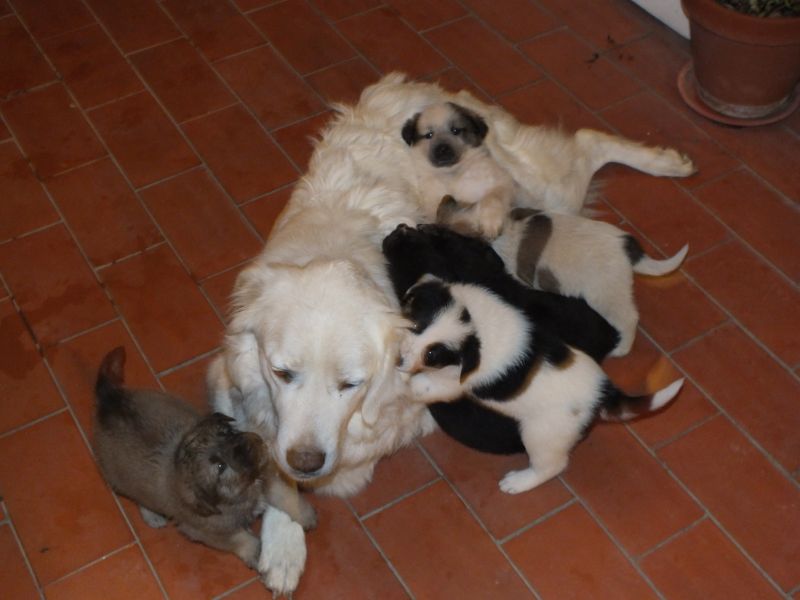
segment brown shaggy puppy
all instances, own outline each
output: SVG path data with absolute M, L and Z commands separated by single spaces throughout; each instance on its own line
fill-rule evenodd
M 287 513 L 296 521 L 308 528 L 315 524 L 315 511 L 289 486 L 280 479 L 269 460 L 267 447 L 256 433 L 236 431 L 231 425 L 231 418 L 219 413 L 202 416 L 192 407 L 179 399 L 157 391 L 131 390 L 122 387 L 125 350 L 118 346 L 105 357 L 100 367 L 95 389 L 97 402 L 93 445 L 103 476 L 116 491 L 136 502 L 146 523 L 152 527 L 163 527 L 170 518 L 187 537 L 215 548 L 235 553 L 251 568 L 257 568 L 265 577 L 265 583 L 277 591 L 288 592 L 294 588 L 305 560 L 304 540 L 293 564 L 285 565 L 280 560 L 264 566 L 261 541 L 249 530 L 254 518 L 272 505 Z M 302 537 L 302 530 L 295 522 L 289 531 Z

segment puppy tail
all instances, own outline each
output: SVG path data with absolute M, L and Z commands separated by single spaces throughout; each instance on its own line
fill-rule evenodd
M 685 380 L 681 378 L 673 382 L 655 393 L 641 396 L 628 396 L 613 385 L 610 381 L 606 380 L 602 392 L 601 403 L 598 416 L 605 421 L 626 421 L 660 409 L 668 403 L 678 394 Z
M 123 388 L 124 380 L 124 366 L 126 358 L 125 347 L 119 346 L 110 351 L 103 359 L 99 368 L 95 386 L 95 393 L 97 401 L 97 414 L 101 422 L 105 420 L 110 416 L 124 410 L 127 397 Z
M 677 269 L 682 263 L 688 253 L 689 245 L 685 245 L 675 254 L 671 257 L 661 260 L 653 259 L 646 255 L 638 241 L 633 236 L 627 235 L 624 238 L 625 251 L 629 258 L 635 273 L 652 276 L 660 276 L 671 272 Z

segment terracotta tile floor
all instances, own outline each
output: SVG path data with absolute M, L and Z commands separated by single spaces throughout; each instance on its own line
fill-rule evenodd
M 326 101 L 353 101 L 361 88 L 392 68 L 477 93 L 529 122 L 596 127 L 691 152 L 700 171 L 686 180 L 655 179 L 618 166 L 604 169 L 600 217 L 635 233 L 652 253 L 670 254 L 689 240 L 691 252 L 679 274 L 635 282 L 642 322 L 632 355 L 606 364 L 611 377 L 631 391 L 653 388 L 680 374 L 689 380 L 675 404 L 655 417 L 629 425 L 598 425 L 577 449 L 565 475 L 523 496 L 500 493 L 496 480 L 526 458 L 479 455 L 436 433 L 381 463 L 371 486 L 351 501 L 316 497 L 321 526 L 308 536 L 310 561 L 296 598 L 402 598 L 757 599 L 800 596 L 800 112 L 785 123 L 751 130 L 720 127 L 693 114 L 676 95 L 675 76 L 687 59 L 688 43 L 625 0 L 0 0 L 0 596 L 10 598 L 269 598 L 259 580 L 235 558 L 186 541 L 173 529 L 151 530 L 128 502 L 113 495 L 98 476 L 86 441 L 91 429 L 92 381 L 100 357 L 114 345 L 127 345 L 129 381 L 139 386 L 160 386 L 204 406 L 203 372 L 220 343 L 228 294 L 238 270 L 261 246 L 311 153 L 308 140 L 330 116 Z

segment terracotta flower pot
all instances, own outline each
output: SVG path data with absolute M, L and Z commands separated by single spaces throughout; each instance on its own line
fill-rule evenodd
M 691 47 L 696 91 L 702 101 L 715 111 L 735 118 L 758 119 L 783 111 L 795 100 L 795 89 L 800 79 L 800 17 L 762 18 L 743 14 L 724 7 L 714 0 L 682 0 L 683 9 L 690 21 Z

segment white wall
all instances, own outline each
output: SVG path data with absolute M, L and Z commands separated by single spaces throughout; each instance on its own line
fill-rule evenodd
M 660 20 L 685 38 L 689 38 L 689 24 L 687 19 L 682 10 L 680 0 L 632 0 L 637 4 L 652 15 Z

